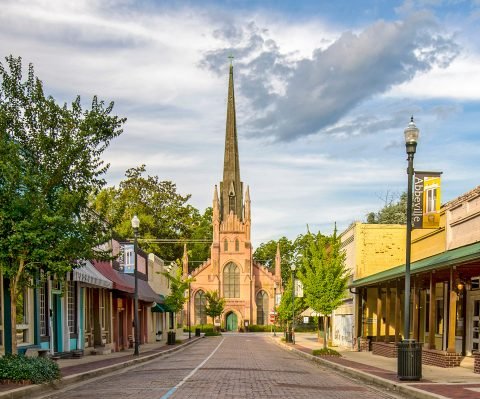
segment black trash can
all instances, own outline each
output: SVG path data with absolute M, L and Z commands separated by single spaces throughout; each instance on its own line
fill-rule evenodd
M 176 340 L 176 333 L 173 331 L 169 331 L 167 337 L 167 344 L 170 345 L 174 345 Z
M 422 349 L 423 343 L 417 342 L 414 340 L 404 340 L 398 344 L 397 371 L 397 376 L 400 380 L 419 381 L 422 377 Z
M 195 331 L 195 335 L 196 337 L 200 337 L 200 328 L 196 328 Z

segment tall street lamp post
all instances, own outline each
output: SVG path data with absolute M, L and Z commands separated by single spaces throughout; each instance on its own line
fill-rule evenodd
M 291 264 L 290 268 L 291 268 L 292 288 L 292 344 L 295 344 L 295 311 L 294 307 L 295 291 L 295 274 L 296 266 L 295 264 Z
M 413 162 L 420 130 L 415 125 L 412 115 L 410 122 L 404 132 L 405 138 L 407 158 L 408 162 L 407 175 L 408 175 L 407 200 L 406 250 L 405 275 L 405 295 L 404 312 L 405 316 L 404 327 L 404 339 L 409 341 L 410 335 L 410 274 L 411 252 L 411 241 L 412 219 L 412 201 L 413 175 L 414 173 Z
M 421 379 L 422 371 L 422 352 L 421 343 L 416 343 L 414 339 L 410 340 L 410 299 L 411 289 L 410 285 L 411 241 L 412 220 L 413 174 L 414 174 L 413 161 L 419 135 L 419 130 L 415 124 L 412 116 L 411 120 L 404 132 L 408 165 L 407 171 L 408 179 L 407 196 L 406 247 L 405 270 L 404 316 L 404 340 L 398 344 L 397 371 L 397 375 L 400 380 L 417 380 Z
M 188 316 L 188 329 L 189 339 L 191 339 L 191 276 L 189 273 L 188 277 L 189 281 L 188 282 L 188 309 L 187 307 L 188 312 L 186 313 L 188 313 L 187 318 Z
M 137 251 L 137 245 L 138 232 L 140 221 L 136 214 L 134 215 L 131 221 L 131 224 L 134 231 L 134 333 L 135 337 L 134 350 L 134 356 L 139 356 L 139 330 L 138 307 L 138 274 Z
M 276 296 L 277 284 L 278 283 L 274 282 L 274 305 L 273 309 L 274 313 L 273 330 L 274 336 L 276 336 L 276 300 L 277 302 Z

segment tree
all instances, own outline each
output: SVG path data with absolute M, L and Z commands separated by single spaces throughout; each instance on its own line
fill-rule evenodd
M 175 243 L 176 240 L 192 238 L 211 238 L 211 218 L 208 209 L 201 215 L 197 209 L 187 203 L 190 198 L 190 194 L 182 195 L 177 192 L 176 184 L 170 181 L 161 181 L 158 176 L 145 175 L 146 171 L 145 164 L 134 168 L 128 169 L 125 174 L 125 179 L 121 181 L 118 188 L 114 187 L 107 188 L 98 193 L 93 200 L 96 211 L 105 217 L 122 237 L 131 237 L 133 233 L 131 225 L 131 219 L 135 213 L 141 221 L 139 231 L 139 236 L 147 241 L 141 241 L 142 248 L 149 252 L 155 253 L 166 261 L 174 261 L 181 258 L 183 251 L 183 246 L 181 242 Z M 191 260 L 196 261 L 195 256 L 205 256 L 205 251 L 196 246 L 191 256 Z M 169 243 L 158 243 L 148 242 L 148 239 L 169 239 L 173 241 Z
M 287 332 L 289 329 L 289 324 L 293 319 L 294 314 L 297 319 L 300 314 L 305 308 L 304 299 L 295 296 L 293 306 L 292 303 L 292 288 L 293 286 L 291 276 L 286 282 L 283 294 L 282 295 L 280 303 L 276 308 L 278 319 L 282 325 L 286 325 Z M 294 312 L 291 311 L 294 309 Z
M 385 200 L 385 204 L 383 208 L 375 214 L 375 212 L 371 212 L 367 214 L 367 223 L 374 224 L 406 224 L 406 215 L 407 197 L 407 193 L 403 192 L 395 203 L 395 195 L 390 195 L 387 193 Z
M 100 245 L 108 238 L 108 230 L 103 221 L 89 208 L 89 194 L 101 189 L 105 183 L 103 176 L 108 168 L 100 158 L 112 139 L 121 134 L 125 119 L 111 115 L 113 103 L 108 105 L 94 97 L 90 109 L 83 110 L 78 96 L 72 104 L 59 106 L 53 98 L 45 96 L 42 82 L 35 76 L 33 66 L 29 65 L 27 77 L 23 80 L 21 59 L 8 56 L 5 65 L 0 64 L 0 264 L 3 274 L 8 280 L 11 305 L 11 347 L 6 350 L 16 353 L 16 304 L 22 297 L 24 288 L 32 285 L 41 270 L 60 279 L 82 259 L 105 258 L 108 254 L 100 250 Z
M 205 243 L 198 242 L 188 245 L 189 249 L 189 271 L 191 271 L 205 261 L 210 257 L 210 252 L 211 242 L 213 238 L 212 218 L 213 212 L 212 206 L 205 209 L 204 215 L 197 213 L 193 218 L 191 227 L 192 231 L 189 238 L 196 240 L 209 240 Z
M 225 304 L 225 299 L 220 297 L 217 291 L 210 291 L 205 293 L 207 303 L 205 309 L 205 313 L 209 316 L 215 321 L 215 318 L 221 316 L 224 310 Z
M 344 263 L 345 259 L 345 252 L 340 248 L 341 242 L 337 236 L 335 227 L 334 234 L 330 237 L 319 234 L 315 236 L 308 232 L 307 237 L 309 245 L 304 253 L 303 260 L 303 270 L 299 271 L 299 276 L 303 284 L 304 288 L 305 303 L 318 313 L 323 315 L 324 325 L 324 348 L 327 348 L 327 321 L 326 316 L 330 315 L 341 303 L 345 296 L 349 275 Z
M 192 278 L 184 278 L 182 272 L 182 268 L 177 266 L 175 270 L 175 276 L 167 272 L 162 273 L 170 282 L 170 294 L 165 297 L 165 305 L 175 313 L 177 313 L 182 310 L 187 299 L 185 293 L 188 289 L 190 284 L 194 281 Z

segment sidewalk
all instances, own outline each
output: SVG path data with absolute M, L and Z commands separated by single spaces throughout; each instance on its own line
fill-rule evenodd
M 374 355 L 370 352 L 358 352 L 340 348 L 335 348 L 343 357 L 325 357 L 321 358 L 312 356 L 312 349 L 319 349 L 324 346 L 317 342 L 316 334 L 306 333 L 296 333 L 296 345 L 282 343 L 283 334 L 279 333 L 276 337 L 272 337 L 277 343 L 306 357 L 325 365 L 339 370 L 350 375 L 400 393 L 412 398 L 431 398 L 480 399 L 480 374 L 473 374 L 473 359 L 467 358 L 463 361 L 461 367 L 451 368 L 444 368 L 422 365 L 422 381 L 399 381 L 397 377 L 397 359 Z
M 87 355 L 81 358 L 71 359 L 61 359 L 57 360 L 62 376 L 62 381 L 51 384 L 35 385 L 0 384 L 0 399 L 6 398 L 10 399 L 25 398 L 30 398 L 34 395 L 39 395 L 46 392 L 88 379 L 101 376 L 108 373 L 162 356 L 179 350 L 201 339 L 203 337 L 193 337 L 188 340 L 188 334 L 184 334 L 182 344 L 168 345 L 164 342 L 160 343 L 144 344 L 140 346 L 140 352 L 139 356 L 133 357 L 134 348 L 119 352 L 115 352 L 105 355 Z

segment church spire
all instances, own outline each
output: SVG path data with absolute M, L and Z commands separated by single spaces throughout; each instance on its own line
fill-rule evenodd
M 231 64 L 229 70 L 229 79 L 226 126 L 225 147 L 223 180 L 220 184 L 220 194 L 221 216 L 222 220 L 226 220 L 230 212 L 237 216 L 239 220 L 243 220 L 243 184 L 240 180 L 240 175 L 238 145 L 236 123 L 235 102 L 233 76 L 233 65 Z

